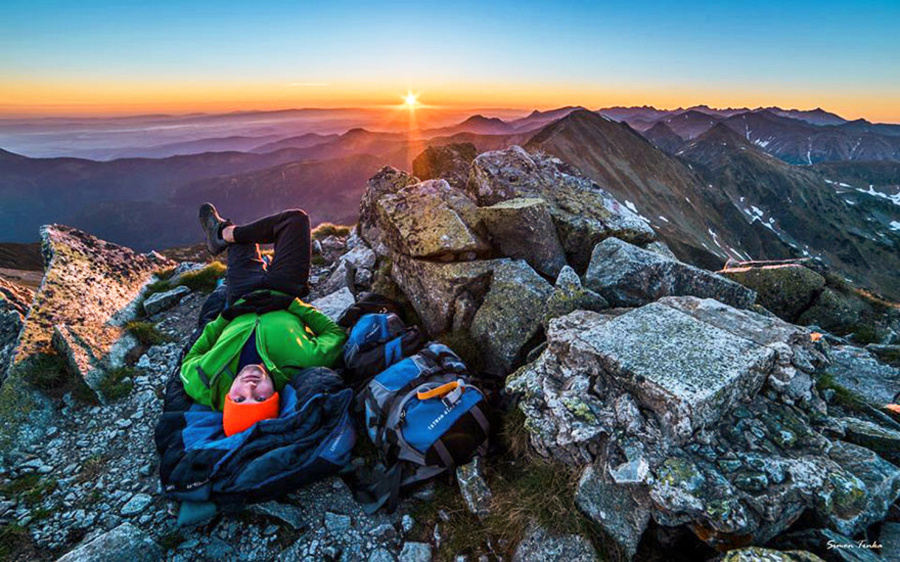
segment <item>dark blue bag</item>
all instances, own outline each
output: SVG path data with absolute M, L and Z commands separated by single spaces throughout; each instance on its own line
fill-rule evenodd
M 415 354 L 392 365 L 372 379 L 362 392 L 367 433 L 380 452 L 388 468 L 375 481 L 363 506 L 370 512 L 387 503 L 390 509 L 395 508 L 400 488 L 425 480 L 468 461 L 476 454 L 486 454 L 490 429 L 488 404 L 482 391 L 473 384 L 465 364 L 451 349 L 442 344 L 431 342 Z
M 373 314 L 362 315 L 353 326 L 344 347 L 344 364 L 348 383 L 362 385 L 391 365 L 416 352 L 425 343 L 425 335 L 416 327 L 407 328 L 396 313 Z

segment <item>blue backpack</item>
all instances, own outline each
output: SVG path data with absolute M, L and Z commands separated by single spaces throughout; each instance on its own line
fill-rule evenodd
M 366 386 L 359 397 L 364 407 L 364 416 L 367 433 L 380 452 L 387 468 L 375 478 L 368 491 L 368 497 L 361 500 L 366 511 L 372 512 L 387 503 L 390 510 L 396 507 L 400 488 L 425 480 L 468 461 L 476 454 L 486 454 L 490 429 L 488 404 L 482 391 L 472 384 L 468 370 L 460 358 L 447 345 L 431 342 L 413 355 L 397 362 L 375 376 Z
M 415 353 L 425 342 L 425 335 L 416 327 L 407 328 L 396 313 L 371 313 L 362 315 L 355 323 L 344 346 L 344 363 L 348 383 L 359 385 L 365 384 L 373 377 L 398 361 Z

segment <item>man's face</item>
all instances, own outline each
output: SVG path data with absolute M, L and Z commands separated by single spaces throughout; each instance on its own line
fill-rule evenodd
M 234 403 L 251 403 L 262 402 L 271 397 L 274 392 L 274 386 L 271 378 L 260 365 L 246 365 L 238 374 L 234 380 L 229 392 L 229 396 Z

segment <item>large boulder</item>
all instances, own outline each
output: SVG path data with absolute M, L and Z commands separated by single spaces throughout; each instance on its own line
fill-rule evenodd
M 489 206 L 514 198 L 541 198 L 546 201 L 568 261 L 577 271 L 583 271 L 589 261 L 591 248 L 606 237 L 614 236 L 640 245 L 656 239 L 656 234 L 644 219 L 627 208 L 589 179 L 585 178 L 555 157 L 542 154 L 530 154 L 517 145 L 508 149 L 483 153 L 473 161 L 466 190 L 478 201 L 479 206 Z
M 490 285 L 491 273 L 497 260 L 480 260 L 465 262 L 442 263 L 415 259 L 400 254 L 394 257 L 391 268 L 391 276 L 403 292 L 422 321 L 423 325 L 430 334 L 437 335 L 448 331 L 466 329 L 471 322 Z
M 471 163 L 479 152 L 473 143 L 453 143 L 448 145 L 438 146 L 429 146 L 413 160 L 412 165 L 413 174 L 422 180 L 437 179 L 445 179 L 453 188 L 464 189 L 467 182 Z
M 739 308 L 747 308 L 755 301 L 756 293 L 740 284 L 710 272 L 635 246 L 617 238 L 607 238 L 594 247 L 588 268 L 583 279 L 585 286 L 598 292 L 614 306 L 639 306 L 666 296 L 694 296 L 702 298 L 712 298 Z
M 541 322 L 544 316 L 546 304 L 553 292 L 553 287 L 522 260 L 503 260 L 495 263 L 489 288 L 469 327 L 469 332 L 484 356 L 486 370 L 504 376 L 519 359 L 524 347 L 541 329 Z
M 811 306 L 798 317 L 797 323 L 804 325 L 815 325 L 832 332 L 842 334 L 854 331 L 858 326 L 862 318 L 872 313 L 871 306 L 854 294 L 843 293 L 826 286 L 821 292 Z
M 492 242 L 503 255 L 526 260 L 537 272 L 549 277 L 556 277 L 566 262 L 565 253 L 560 243 L 545 200 L 538 198 L 515 198 L 479 209 L 479 215 L 489 234 Z
M 657 524 L 671 527 L 687 524 L 699 538 L 722 551 L 750 541 L 762 545 L 809 511 L 832 529 L 852 536 L 883 517 L 900 494 L 900 470 L 868 449 L 832 439 L 839 421 L 829 417 L 810 376 L 826 362 L 805 330 L 772 317 L 730 307 L 712 299 L 669 297 L 617 316 L 581 311 L 550 321 L 545 352 L 507 379 L 507 390 L 517 393 L 531 442 L 538 454 L 593 468 L 584 476 L 579 507 L 631 553 L 643 527 L 639 507 L 646 508 Z
M 881 406 L 895 401 L 900 393 L 900 369 L 879 362 L 867 349 L 850 346 L 835 346 L 829 350 L 828 356 L 830 363 L 825 369 L 825 375 L 835 383 L 875 406 Z
M 361 198 L 359 211 L 358 230 L 360 237 L 364 240 L 380 255 L 385 255 L 388 251 L 381 240 L 382 236 L 377 223 L 378 216 L 377 201 L 384 195 L 397 192 L 404 187 L 418 183 L 418 179 L 405 172 L 386 165 L 367 181 L 366 188 Z
M 52 224 L 41 229 L 45 274 L 18 340 L 8 377 L 0 389 L 0 419 L 3 437 L 11 437 L 28 417 L 42 419 L 52 412 L 52 407 L 42 396 L 27 385 L 29 365 L 41 355 L 58 353 L 53 344 L 56 326 L 86 334 L 94 330 L 106 332 L 108 327 L 121 327 L 136 314 L 140 295 L 156 271 L 173 266 L 172 262 L 157 255 L 139 254 L 128 248 L 107 242 L 73 228 Z M 91 348 L 92 357 L 104 357 L 115 346 Z M 42 427 L 39 422 L 29 427 Z
M 430 180 L 404 187 L 396 192 L 383 195 L 376 202 L 378 213 L 376 224 L 381 233 L 381 241 L 393 252 L 416 258 L 449 261 L 460 259 L 472 259 L 486 254 L 490 249 L 486 242 L 476 233 L 478 226 L 478 212 L 475 203 L 462 192 L 452 187 L 445 180 Z
M 825 286 L 825 279 L 820 274 L 799 264 L 782 264 L 769 266 L 728 268 L 717 272 L 721 275 L 754 290 L 757 294 L 757 303 L 761 305 L 786 321 L 795 322 L 803 311 L 811 306 Z

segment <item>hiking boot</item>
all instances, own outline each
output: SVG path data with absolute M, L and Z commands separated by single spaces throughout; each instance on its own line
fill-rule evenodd
M 222 237 L 222 229 L 232 224 L 232 222 L 221 218 L 214 207 L 211 203 L 204 203 L 199 210 L 199 220 L 206 237 L 206 246 L 211 255 L 218 255 L 227 248 L 228 244 Z

